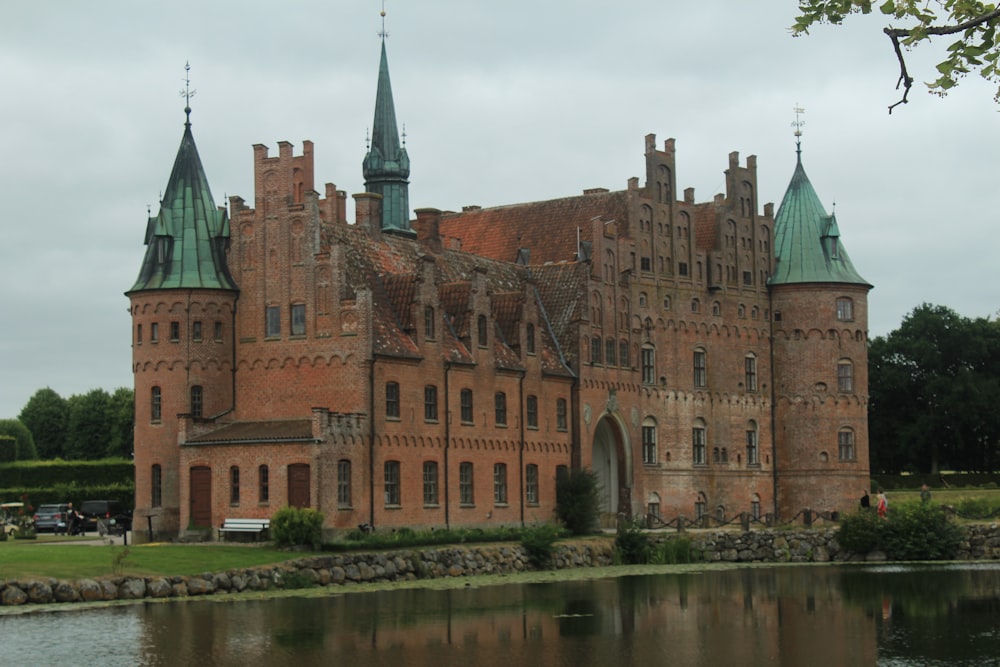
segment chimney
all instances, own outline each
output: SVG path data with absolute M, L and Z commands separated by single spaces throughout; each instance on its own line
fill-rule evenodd
M 378 194 L 365 192 L 353 195 L 355 202 L 356 225 L 367 231 L 374 237 L 381 237 L 382 230 L 381 225 L 382 196 Z

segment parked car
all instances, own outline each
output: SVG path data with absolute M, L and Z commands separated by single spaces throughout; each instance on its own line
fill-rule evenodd
M 120 535 L 131 529 L 131 514 L 119 501 L 111 500 L 87 500 L 80 505 L 79 511 L 82 516 L 82 527 L 85 532 L 97 531 L 102 536 L 109 533 Z
M 33 516 L 33 524 L 36 532 L 52 532 L 57 534 L 66 532 L 67 524 L 68 504 L 41 504 Z

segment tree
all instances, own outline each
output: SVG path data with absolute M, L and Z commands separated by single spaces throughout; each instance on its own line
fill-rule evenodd
M 873 470 L 891 473 L 907 470 L 936 473 L 943 469 L 974 471 L 994 471 L 998 466 L 997 446 L 1000 441 L 1000 413 L 994 408 L 1000 401 L 1000 322 L 986 318 L 971 319 L 962 317 L 946 307 L 924 304 L 913 310 L 903 321 L 899 329 L 872 341 L 869 350 L 870 425 L 871 463 Z
M 948 55 L 937 66 L 938 78 L 927 84 L 929 92 L 943 96 L 971 71 L 978 70 L 983 79 L 1000 83 L 1000 72 L 998 62 L 1000 47 L 995 40 L 997 26 L 1000 21 L 1000 9 L 996 4 L 967 0 L 886 0 L 877 7 L 883 15 L 908 24 L 904 29 L 888 26 L 882 30 L 890 40 L 901 70 L 895 89 L 903 88 L 903 94 L 900 100 L 889 106 L 889 114 L 897 105 L 906 103 L 913 79 L 908 72 L 903 51 L 911 49 L 938 36 L 959 35 L 947 48 Z M 799 13 L 791 29 L 794 36 L 807 34 L 812 26 L 823 23 L 840 25 L 848 15 L 857 13 L 871 14 L 875 3 L 873 0 L 799 0 Z M 1000 85 L 993 99 L 1000 103 Z
M 0 419 L 0 435 L 5 435 L 13 437 L 16 441 L 15 456 L 15 460 L 33 460 L 38 458 L 33 438 L 31 433 L 25 425 L 18 419 Z
M 134 400 L 134 390 L 122 386 L 111 395 L 109 405 L 111 430 L 109 434 L 109 438 L 106 456 L 130 458 L 133 452 Z
M 66 446 L 64 452 L 65 458 L 72 460 L 91 460 L 103 458 L 107 452 L 112 432 L 111 397 L 104 389 L 95 389 L 83 395 L 75 395 L 68 398 L 69 414 Z
M 68 417 L 68 406 L 66 400 L 49 387 L 37 391 L 29 400 L 20 413 L 19 418 L 32 434 L 40 459 L 52 459 L 62 457 L 66 440 Z

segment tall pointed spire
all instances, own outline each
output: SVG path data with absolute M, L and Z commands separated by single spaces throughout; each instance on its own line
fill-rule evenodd
M 191 131 L 190 114 L 190 99 L 193 94 L 186 82 L 185 95 L 185 129 L 167 186 L 161 198 L 160 209 L 156 217 L 148 217 L 145 239 L 147 249 L 137 280 L 129 291 L 181 288 L 237 289 L 228 269 L 225 253 L 229 237 L 229 221 L 226 212 L 215 205 Z
M 841 241 L 835 214 L 827 214 L 802 165 L 801 152 L 801 127 L 804 123 L 798 118 L 803 109 L 795 107 L 796 121 L 792 124 L 795 128 L 797 163 L 791 180 L 775 217 L 775 271 L 768 284 L 811 283 L 821 282 L 871 285 L 857 273 Z
M 374 118 L 370 147 L 363 161 L 363 169 L 366 191 L 382 195 L 382 214 L 381 227 L 383 231 L 410 236 L 414 235 L 409 223 L 408 186 L 410 163 L 405 147 L 400 141 L 390 81 L 385 42 L 387 36 L 383 26 L 381 37 L 381 53 Z

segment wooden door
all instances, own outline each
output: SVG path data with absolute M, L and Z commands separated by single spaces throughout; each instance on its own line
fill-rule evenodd
M 212 518 L 211 513 L 211 468 L 204 466 L 197 466 L 190 469 L 190 511 L 191 523 L 196 527 L 210 527 Z
M 306 508 L 310 506 L 310 466 L 307 464 L 292 464 L 288 466 L 288 505 L 294 507 Z

